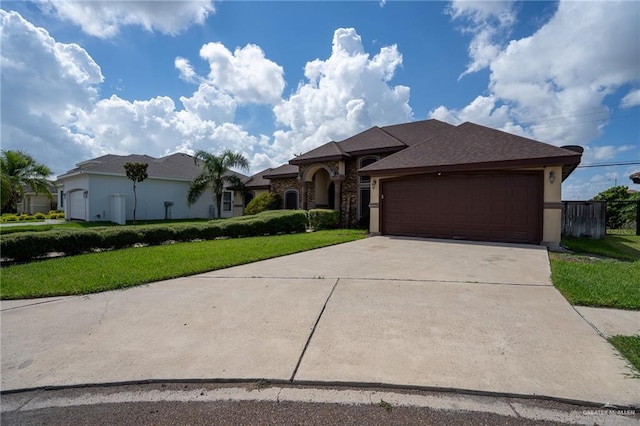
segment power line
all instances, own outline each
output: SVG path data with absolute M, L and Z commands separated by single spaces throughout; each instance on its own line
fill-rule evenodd
M 599 163 L 589 164 L 579 165 L 578 168 L 602 167 L 615 166 L 639 165 L 640 165 L 640 160 L 631 160 L 633 161 L 629 161 L 610 163 Z

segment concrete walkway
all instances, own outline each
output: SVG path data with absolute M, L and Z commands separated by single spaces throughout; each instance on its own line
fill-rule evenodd
M 634 311 L 615 309 L 599 308 L 576 306 L 575 308 L 583 317 L 587 321 L 603 335 L 607 337 L 618 335 L 631 336 L 640 335 L 640 311 Z
M 551 284 L 547 251 L 541 247 L 382 237 L 376 237 L 345 244 L 204 274 L 124 290 L 79 297 L 2 302 L 2 390 L 45 386 L 161 379 L 265 379 L 305 383 L 359 382 L 543 396 L 622 405 L 640 405 L 640 380 L 629 378 L 630 369 L 616 351 L 572 308 Z

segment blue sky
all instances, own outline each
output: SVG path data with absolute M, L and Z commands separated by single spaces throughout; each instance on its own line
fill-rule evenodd
M 638 1 L 575 2 L 363 1 L 351 2 L 145 1 L 2 1 L 0 14 L 2 50 L 1 139 L 3 149 L 25 149 L 60 175 L 78 162 L 108 153 L 162 156 L 177 151 L 192 153 L 201 148 L 215 153 L 227 148 L 246 154 L 254 172 L 286 162 L 294 155 L 331 140 L 340 140 L 372 126 L 435 118 L 455 124 L 472 121 L 556 145 L 578 144 L 585 147 L 584 164 L 640 161 L 640 7 Z M 628 178 L 640 165 L 580 168 L 563 184 L 563 199 L 585 199 L 617 183 L 639 190 Z

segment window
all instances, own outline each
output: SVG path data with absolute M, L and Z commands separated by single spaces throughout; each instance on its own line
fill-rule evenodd
M 225 212 L 231 212 L 232 210 L 232 203 L 233 195 L 231 191 L 223 191 L 222 202 L 222 211 Z
M 285 201 L 285 209 L 294 209 L 292 210 L 298 209 L 298 191 L 294 189 L 290 189 L 286 191 L 285 191 L 284 195 Z
M 370 176 L 359 176 L 358 203 L 358 219 L 368 221 L 370 208 L 369 207 L 371 194 L 370 193 Z M 374 163 L 379 160 L 379 157 L 369 156 L 371 157 L 364 157 L 359 160 L 359 168 L 362 168 Z
M 64 208 L 64 193 L 61 189 L 60 194 L 60 209 Z
M 380 159 L 377 157 L 365 157 L 360 159 L 359 164 L 359 169 L 367 166 L 374 163 Z M 366 184 L 368 185 L 370 181 L 370 177 L 368 176 L 360 176 L 360 184 Z

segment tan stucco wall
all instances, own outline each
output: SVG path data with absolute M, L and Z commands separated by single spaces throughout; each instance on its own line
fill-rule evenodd
M 545 167 L 543 175 L 544 183 L 544 191 L 543 228 L 543 239 L 542 244 L 551 247 L 558 247 L 561 239 L 561 227 L 562 215 L 561 204 L 562 166 L 553 166 L 551 167 Z M 555 175 L 555 179 L 553 183 L 550 182 L 550 175 L 553 171 Z
M 380 196 L 381 180 L 388 179 L 396 176 L 385 176 L 383 177 L 375 177 L 371 179 L 370 207 L 370 225 L 369 229 L 371 234 L 375 235 L 381 233 L 380 224 L 380 207 L 379 209 Z

